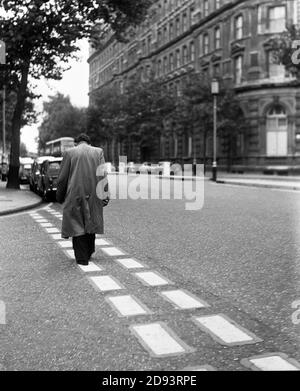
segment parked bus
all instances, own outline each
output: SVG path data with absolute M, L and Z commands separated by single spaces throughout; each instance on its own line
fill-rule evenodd
M 65 151 L 75 146 L 74 139 L 75 138 L 67 137 L 63 137 L 46 143 L 45 154 L 46 155 L 48 156 L 61 157 Z

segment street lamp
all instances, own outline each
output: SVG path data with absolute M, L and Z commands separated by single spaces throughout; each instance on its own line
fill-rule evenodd
M 211 91 L 214 98 L 213 107 L 213 155 L 212 176 L 212 180 L 216 182 L 217 180 L 217 97 L 219 93 L 219 82 L 217 79 L 213 79 L 211 85 Z

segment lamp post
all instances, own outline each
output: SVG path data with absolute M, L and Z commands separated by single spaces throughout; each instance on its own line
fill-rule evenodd
M 219 93 L 219 82 L 217 79 L 213 79 L 211 85 L 211 91 L 214 99 L 213 106 L 213 155 L 212 176 L 212 180 L 216 182 L 217 180 L 217 97 Z
M 6 149 L 6 98 L 6 92 L 5 81 L 4 79 L 3 86 L 3 90 L 2 115 L 2 127 L 3 145 L 2 164 L 2 168 L 5 159 Z M 4 73 L 6 62 L 6 46 L 4 41 L 0 40 L 0 65 L 3 70 L 3 80 L 5 76 Z

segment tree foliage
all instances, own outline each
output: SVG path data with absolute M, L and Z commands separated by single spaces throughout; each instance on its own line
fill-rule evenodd
M 286 31 L 273 37 L 269 40 L 269 44 L 273 51 L 275 59 L 277 59 L 278 63 L 282 63 L 286 68 L 292 75 L 297 77 L 298 80 L 300 80 L 300 29 L 294 25 L 290 25 Z
M 25 107 L 25 102 L 30 92 L 28 86 L 29 77 L 38 79 L 42 77 L 59 80 L 62 76 L 63 71 L 68 67 L 68 62 L 78 51 L 77 41 L 81 39 L 94 37 L 96 28 L 97 34 L 104 32 L 109 28 L 113 29 L 120 38 L 129 25 L 136 24 L 143 19 L 152 0 L 80 0 L 2 0 L 2 6 L 5 12 L 0 18 L 0 28 L 2 39 L 6 44 L 7 52 L 7 69 L 5 77 L 5 81 L 9 89 L 17 94 L 17 98 L 14 108 L 11 126 L 11 134 L 12 138 L 10 168 L 7 187 L 19 188 L 18 177 L 19 165 L 21 120 Z
M 62 137 L 75 137 L 81 133 L 86 132 L 86 109 L 74 107 L 71 102 L 69 97 L 58 93 L 56 95 L 50 96 L 48 101 L 43 104 L 44 117 L 39 129 L 39 150 L 45 147 L 47 141 L 53 140 Z

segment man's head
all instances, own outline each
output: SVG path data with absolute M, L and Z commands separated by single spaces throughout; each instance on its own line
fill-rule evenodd
M 77 145 L 82 142 L 85 142 L 90 145 L 91 143 L 90 137 L 87 135 L 83 133 L 81 134 L 80 135 L 76 137 L 75 142 Z

